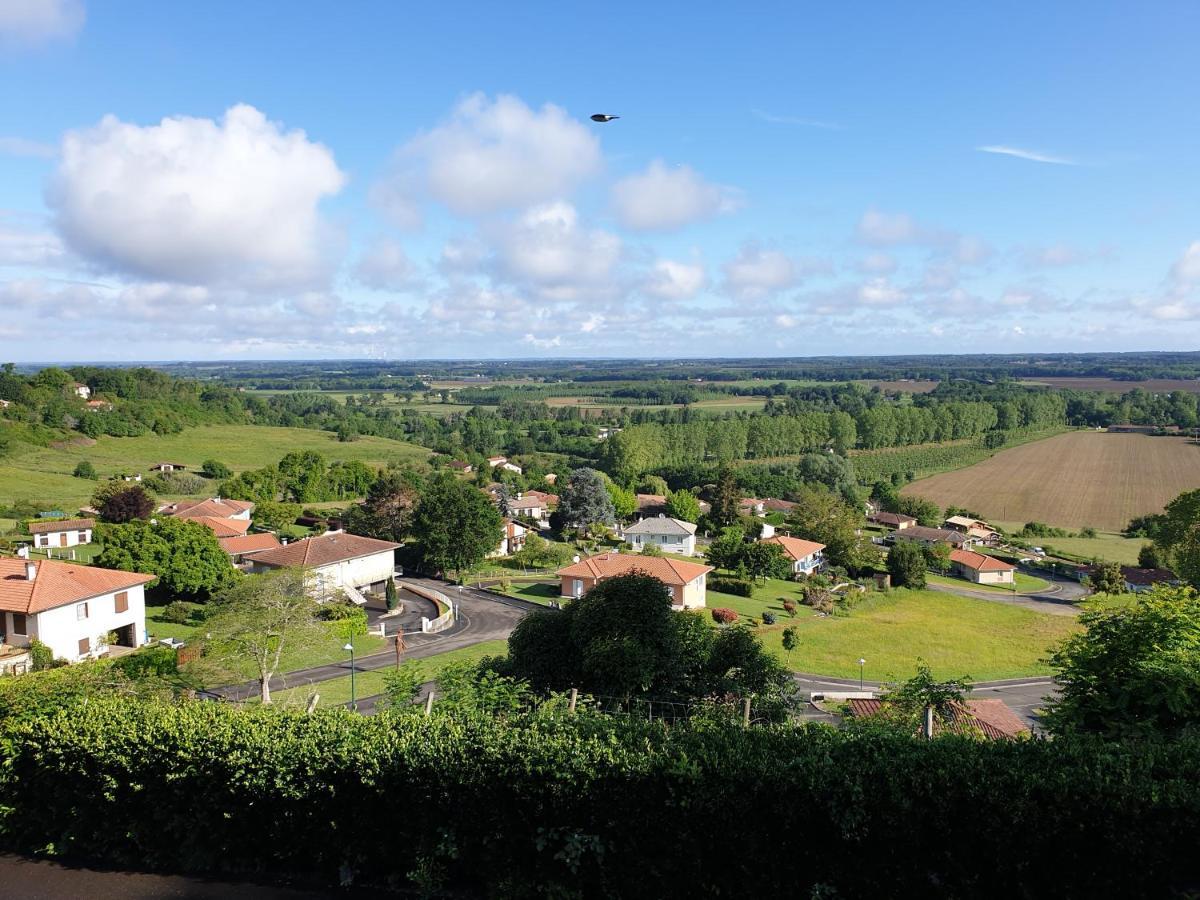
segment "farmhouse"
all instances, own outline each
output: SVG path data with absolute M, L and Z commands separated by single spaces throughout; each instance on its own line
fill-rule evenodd
M 518 493 L 515 498 L 510 498 L 507 502 L 509 515 L 530 518 L 540 523 L 544 523 L 548 521 L 549 516 L 545 501 L 528 493 Z
M 0 624 L 4 633 L 0 643 L 14 647 L 28 647 L 35 638 L 48 646 L 55 656 L 75 662 L 102 654 L 110 646 L 134 648 L 146 643 L 144 588 L 155 576 L 125 571 L 95 568 L 61 561 L 0 558 Z
M 531 490 L 524 492 L 523 497 L 534 498 L 542 501 L 545 506 L 549 509 L 557 506 L 559 499 L 558 495 L 538 490 Z
M 976 699 L 972 698 L 951 704 L 950 721 L 944 724 L 936 721 L 932 732 L 936 735 L 943 730 L 966 735 L 980 734 L 988 740 L 1014 740 L 1029 734 L 1030 728 L 1000 699 Z M 886 711 L 888 701 L 884 699 L 855 698 L 848 701 L 849 716 L 860 718 L 878 715 Z
M 488 468 L 493 469 L 499 467 L 517 474 L 522 474 L 523 470 L 521 467 L 511 462 L 504 456 L 492 456 L 487 459 Z
M 508 556 L 523 549 L 525 542 L 530 530 L 521 524 L 510 519 L 506 519 L 502 522 L 500 543 L 496 549 L 488 554 L 488 558 L 494 558 Z
M 876 511 L 867 516 L 868 521 L 881 526 L 894 530 L 899 530 L 911 527 L 917 525 L 917 519 L 907 515 L 882 511 Z
M 27 528 L 33 537 L 33 546 L 38 549 L 65 548 L 91 543 L 95 521 L 90 518 L 30 522 Z
M 660 515 L 643 519 L 623 529 L 625 538 L 637 552 L 652 544 L 664 551 L 689 556 L 695 555 L 695 540 L 696 524 Z
M 957 547 L 964 547 L 971 546 L 975 540 L 958 531 L 947 529 L 930 528 L 917 525 L 912 525 L 904 529 L 893 532 L 888 538 L 893 542 L 897 540 L 909 540 L 928 546 L 937 543 L 947 543 Z
M 964 549 L 953 549 L 949 557 L 952 568 L 956 575 L 978 584 L 1014 584 L 1016 566 L 987 555 Z
M 339 532 L 304 539 L 275 548 L 254 553 L 248 557 L 251 573 L 256 574 L 283 567 L 301 567 L 312 572 L 324 590 L 346 590 L 354 600 L 358 590 L 381 591 L 395 572 L 394 551 L 401 544 Z
M 1168 569 L 1142 568 L 1130 566 L 1121 566 L 1121 572 L 1125 582 L 1125 591 L 1132 593 L 1141 593 L 1161 584 L 1170 585 L 1177 585 L 1181 583 L 1177 575 Z M 1095 567 L 1091 565 L 1082 565 L 1077 568 L 1076 575 L 1079 580 L 1089 577 L 1095 571 Z
M 807 576 L 819 571 L 824 564 L 823 551 L 826 545 L 789 536 L 780 535 L 762 539 L 760 543 L 777 545 L 782 548 L 785 555 L 791 562 L 794 576 Z
M 447 464 L 451 470 L 464 474 L 468 474 L 474 471 L 474 467 L 470 463 L 459 460 L 454 460 Z
M 151 471 L 154 471 L 163 473 L 180 472 L 184 471 L 187 467 L 183 464 L 168 462 L 161 462 L 151 467 Z
M 961 532 L 976 540 L 988 542 L 997 540 L 1000 536 L 999 532 L 987 523 L 983 521 L 964 516 L 956 515 L 946 519 L 944 523 L 945 528 Z
M 92 399 L 85 402 L 85 406 L 90 412 L 108 411 L 113 409 L 113 405 L 111 402 L 100 399 Z
M 87 385 L 77 382 L 72 385 L 72 392 L 78 397 L 86 401 L 91 397 L 91 390 Z
M 273 533 L 267 532 L 218 538 L 218 543 L 221 547 L 231 558 L 235 564 L 243 562 L 251 555 L 258 552 L 274 549 L 283 546 Z
M 714 567 L 663 557 L 645 557 L 613 552 L 582 559 L 556 572 L 561 579 L 561 596 L 569 598 L 579 598 L 599 582 L 605 579 L 637 572 L 649 575 L 663 582 L 667 587 L 674 610 L 701 608 L 705 607 L 706 576 Z

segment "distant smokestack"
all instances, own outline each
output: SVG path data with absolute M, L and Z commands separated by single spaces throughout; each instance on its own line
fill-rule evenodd
M 37 574 L 37 564 L 31 561 L 26 561 L 26 579 L 31 582 L 36 580 Z

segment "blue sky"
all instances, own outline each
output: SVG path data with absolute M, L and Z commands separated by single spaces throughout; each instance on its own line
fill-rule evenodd
M 1195 4 L 752 4 L 735 10 L 694 4 L 433 4 L 280 2 L 183 4 L 85 0 L 0 0 L 0 309 L 0 356 L 10 360 L 83 359 L 795 355 L 921 352 L 1197 349 L 1200 332 L 1200 121 L 1193 87 L 1200 82 L 1200 7 Z M 587 120 L 594 111 L 622 115 L 605 126 Z

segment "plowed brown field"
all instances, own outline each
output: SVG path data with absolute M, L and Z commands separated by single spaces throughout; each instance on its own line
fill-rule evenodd
M 1118 531 L 1134 516 L 1158 512 L 1180 492 L 1200 487 L 1200 445 L 1183 438 L 1085 431 L 1068 433 L 1006 450 L 976 465 L 913 482 L 902 493 L 920 495 L 944 507 L 952 505 L 968 508 L 992 520 L 1022 522 L 1037 521 L 1056 526 L 1075 528 L 1090 526 L 1101 530 Z

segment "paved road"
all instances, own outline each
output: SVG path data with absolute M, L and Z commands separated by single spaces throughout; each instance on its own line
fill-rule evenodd
M 1051 582 L 1049 587 L 1038 592 L 1013 594 L 984 590 L 973 590 L 964 583 L 964 587 L 930 583 L 926 586 L 931 590 L 1015 606 L 1053 615 L 1076 616 L 1082 611 L 1076 602 L 1089 594 L 1088 589 L 1071 579 L 1058 578 L 1045 573 L 1030 570 L 1029 574 Z
M 461 590 L 434 579 L 410 578 L 398 583 L 401 587 L 408 582 L 441 591 L 458 604 L 459 614 L 458 621 L 451 629 L 437 634 L 405 634 L 406 649 L 403 654 L 403 659 L 418 659 L 488 641 L 506 639 L 523 616 L 531 609 L 541 608 L 523 601 L 499 599 L 494 595 L 468 588 Z M 272 679 L 272 691 L 343 677 L 350 673 L 351 668 L 348 660 L 285 673 Z M 356 658 L 354 671 L 366 671 L 386 668 L 395 665 L 394 649 Z M 256 681 L 217 689 L 213 692 L 230 700 L 242 700 L 258 696 L 259 689 Z M 405 603 L 411 602 L 413 595 L 409 594 Z
M 973 684 L 970 695 L 975 697 L 1001 699 L 1032 727 L 1039 727 L 1039 719 L 1035 711 L 1044 705 L 1046 696 L 1054 693 L 1056 689 L 1053 679 L 1047 676 L 979 682 Z M 859 679 L 845 679 L 809 673 L 797 673 L 794 678 L 801 692 L 809 694 L 833 691 L 860 691 Z M 862 681 L 862 690 L 875 691 L 884 686 L 880 682 Z

